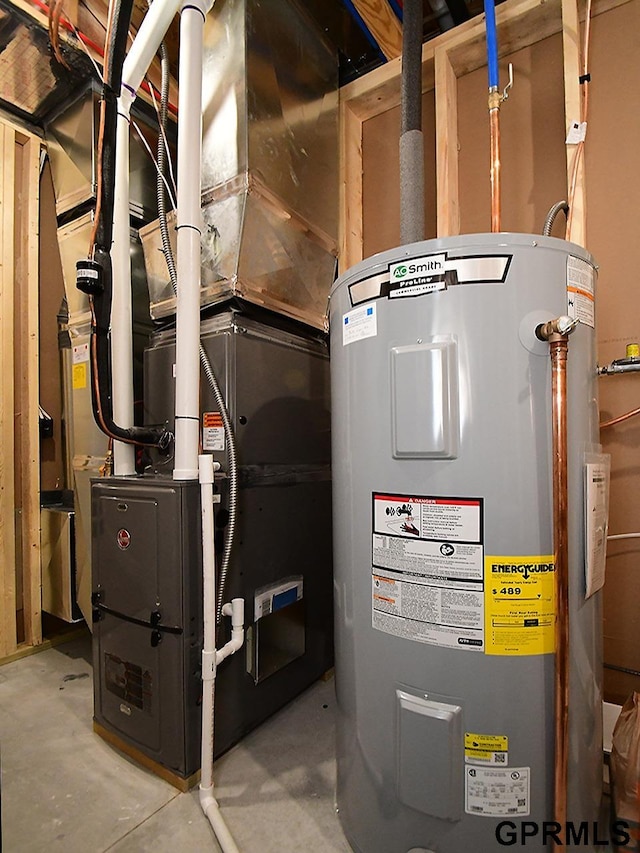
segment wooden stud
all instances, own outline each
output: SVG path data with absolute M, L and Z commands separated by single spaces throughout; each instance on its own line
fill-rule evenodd
M 395 14 L 386 0 L 353 0 L 354 5 L 368 28 L 377 42 L 387 60 L 400 56 L 402 51 L 402 27 Z
M 17 648 L 16 621 L 16 572 L 14 434 L 14 204 L 15 178 L 15 135 L 13 129 L 0 122 L 0 159 L 2 179 L 0 183 L 0 375 L 3 379 L 0 383 L 0 596 L 0 656 L 4 657 L 15 652 Z
M 457 79 L 447 52 L 441 49 L 435 54 L 435 110 L 436 132 L 436 169 L 437 237 L 444 237 L 460 234 L 460 219 L 458 165 L 457 86 Z
M 38 246 L 39 232 L 40 139 L 18 136 L 17 140 L 23 147 L 23 169 L 20 177 L 21 221 L 15 225 L 20 228 L 20 290 L 21 294 L 20 317 L 21 332 L 20 351 L 20 372 L 22 381 L 20 391 L 22 417 L 21 422 L 22 547 L 23 603 L 26 643 L 36 645 L 42 642 L 41 611 L 40 510 L 39 448 L 39 316 L 38 312 L 39 256 Z
M 363 249 L 363 206 L 362 141 L 362 120 L 349 108 L 348 104 L 340 103 L 340 178 L 339 197 L 340 211 L 339 260 L 341 273 L 362 259 Z
M 577 0 L 562 0 L 565 107 L 565 118 L 567 132 L 574 121 L 581 122 L 581 103 L 582 95 L 579 77 L 582 73 L 581 66 L 580 30 Z M 571 205 L 570 218 L 570 228 L 565 238 L 584 247 L 586 240 L 586 206 L 584 156 L 584 144 L 572 144 L 566 146 L 567 154 L 567 182 L 568 194 L 575 181 L 575 190 L 572 199 L 568 199 Z

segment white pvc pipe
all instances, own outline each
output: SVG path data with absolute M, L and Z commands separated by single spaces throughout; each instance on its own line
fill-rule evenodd
M 216 666 L 220 664 L 225 658 L 233 654 L 241 648 L 244 642 L 244 599 L 236 598 L 229 603 L 225 603 L 222 609 L 222 614 L 232 618 L 232 634 L 231 639 L 221 649 L 216 651 Z
M 225 605 L 228 614 L 231 609 L 232 621 L 232 640 L 217 654 L 215 646 L 215 553 L 213 499 L 214 465 L 212 455 L 202 454 L 198 458 L 201 499 L 203 573 L 203 604 L 204 628 L 202 662 L 202 679 L 203 683 L 202 708 L 201 775 L 199 798 L 202 810 L 208 819 L 223 853 L 240 853 L 221 813 L 219 805 L 213 794 L 214 787 L 213 776 L 215 680 L 218 655 L 231 645 L 237 645 L 239 629 L 244 634 L 242 623 L 244 603 L 242 599 L 234 599 L 231 605 Z M 224 657 L 236 650 L 234 646 Z
M 116 423 L 125 428 L 134 426 L 132 314 L 129 201 L 129 116 L 131 97 L 126 95 L 118 99 L 117 130 L 115 168 L 115 189 L 113 231 L 113 242 L 111 250 L 113 285 L 111 317 L 111 351 L 112 373 L 113 416 Z M 135 445 L 114 440 L 114 474 L 118 476 L 135 475 Z
M 207 793 L 201 786 L 200 791 L 200 803 L 203 810 L 211 825 L 221 849 L 225 853 L 240 853 L 239 849 L 236 844 L 224 820 L 220 811 L 219 805 L 213 796 Z
M 178 480 L 196 479 L 198 475 L 199 412 L 200 237 L 201 210 L 200 203 L 201 152 L 203 35 L 206 7 L 202 0 L 182 6 L 180 27 L 178 151 L 177 244 L 176 364 L 175 407 L 175 465 L 173 477 Z
M 111 317 L 111 345 L 113 412 L 115 422 L 126 428 L 134 425 L 132 314 L 129 224 L 129 133 L 131 104 L 167 30 L 178 10 L 181 0 L 154 0 L 143 21 L 123 64 L 121 95 L 118 100 L 113 243 L 111 250 L 113 282 L 113 295 Z M 118 476 L 135 475 L 135 447 L 127 443 L 114 441 L 114 473 Z
M 202 670 L 203 691 L 202 706 L 201 777 L 201 787 L 211 788 L 213 784 L 214 702 L 215 678 L 216 674 L 215 623 L 215 552 L 213 498 L 214 469 L 213 458 L 210 454 L 203 454 L 198 457 L 201 500 L 202 532 L 203 588 L 203 637 Z
M 122 75 L 122 83 L 135 95 L 166 33 L 181 5 L 182 0 L 154 0 L 146 14 L 125 59 Z

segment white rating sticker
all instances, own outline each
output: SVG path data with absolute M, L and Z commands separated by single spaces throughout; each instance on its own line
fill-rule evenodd
M 376 304 L 367 304 L 349 311 L 343 315 L 343 345 L 345 346 L 359 340 L 377 335 L 377 325 Z
M 483 767 L 466 765 L 465 770 L 465 809 L 466 813 L 490 817 L 527 816 L 530 812 L 530 767 L 513 768 Z

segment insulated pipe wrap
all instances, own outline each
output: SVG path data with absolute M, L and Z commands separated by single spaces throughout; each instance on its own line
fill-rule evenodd
M 400 141 L 400 191 L 401 199 L 400 220 L 401 244 L 417 242 L 423 240 L 425 231 L 424 200 L 424 160 L 423 133 L 419 130 L 412 130 L 402 135 Z
M 422 130 L 422 70 L 421 66 L 422 54 L 423 21 L 422 14 L 422 0 L 405 0 L 403 11 L 402 70 L 401 79 L 401 134 L 414 130 Z
M 402 244 L 424 240 L 424 162 L 422 124 L 422 47 L 423 23 L 422 0 L 405 0 L 403 11 L 403 27 L 401 99 L 400 176 L 400 231 Z

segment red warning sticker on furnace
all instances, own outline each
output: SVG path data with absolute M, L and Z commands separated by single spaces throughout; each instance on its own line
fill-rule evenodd
M 216 451 L 221 452 L 225 450 L 225 436 L 222 416 L 220 412 L 205 412 L 203 415 L 203 431 L 202 442 L 203 450 L 208 451 Z

